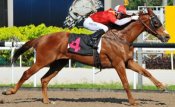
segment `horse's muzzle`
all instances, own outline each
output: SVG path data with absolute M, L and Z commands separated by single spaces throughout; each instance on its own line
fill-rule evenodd
M 168 34 L 163 36 L 158 36 L 159 40 L 161 40 L 161 42 L 168 42 L 169 38 L 170 40 L 170 35 Z

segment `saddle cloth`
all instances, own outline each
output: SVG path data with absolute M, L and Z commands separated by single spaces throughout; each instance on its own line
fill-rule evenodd
M 71 34 L 69 35 L 68 44 L 68 52 L 76 54 L 84 55 L 93 56 L 93 49 L 92 47 L 88 45 L 88 43 L 90 40 L 90 36 L 83 34 Z M 100 53 L 101 47 L 101 39 L 96 41 L 98 42 L 98 53 Z

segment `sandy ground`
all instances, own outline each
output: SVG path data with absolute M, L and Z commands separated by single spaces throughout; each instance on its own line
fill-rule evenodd
M 58 89 L 53 90 L 49 90 L 48 93 L 50 100 L 54 101 L 56 103 L 54 104 L 43 104 L 42 102 L 42 98 L 41 91 L 37 89 L 37 90 L 32 89 L 28 90 L 21 89 L 14 95 L 10 95 L 6 96 L 4 95 L 0 95 L 0 107 L 131 107 L 128 102 L 128 100 L 125 92 L 123 91 L 104 91 L 84 90 L 77 91 L 67 90 L 56 90 Z M 141 92 L 132 92 L 133 95 L 139 104 L 137 107 L 175 107 L 175 92 L 161 93 L 160 92 L 144 91 L 145 92 L 139 91 Z M 5 89 L 0 89 L 0 93 L 1 92 Z

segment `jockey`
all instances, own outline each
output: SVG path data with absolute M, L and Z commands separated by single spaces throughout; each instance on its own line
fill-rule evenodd
M 87 18 L 85 20 L 83 24 L 84 27 L 90 30 L 95 31 L 96 31 L 92 36 L 92 40 L 90 44 L 91 45 L 96 48 L 97 48 L 97 44 L 96 43 L 95 45 L 93 41 L 98 39 L 103 34 L 108 31 L 109 28 L 106 26 L 111 23 L 121 26 L 125 24 L 126 24 L 132 20 L 137 20 L 138 18 L 138 16 L 133 16 L 120 19 L 120 18 L 122 14 L 126 14 L 126 9 L 123 5 L 119 5 L 117 6 L 113 9 L 111 8 L 105 11 L 103 11 L 97 12 L 91 15 Z

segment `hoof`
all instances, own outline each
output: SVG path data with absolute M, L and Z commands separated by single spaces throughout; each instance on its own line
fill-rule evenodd
M 167 86 L 162 87 L 160 88 L 161 92 L 163 92 L 167 93 L 168 91 Z
M 134 100 L 129 102 L 131 104 L 129 105 L 136 106 L 140 104 L 138 103 Z
M 167 88 L 166 88 L 161 91 L 164 93 L 168 93 L 169 92 Z
M 52 105 L 57 104 L 53 101 L 51 101 L 50 104 L 54 104 Z
M 135 106 L 139 105 L 139 103 L 135 103 L 137 102 L 130 104 L 131 106 Z
M 165 84 L 160 83 L 157 87 L 163 92 L 167 91 L 167 85 Z
M 50 104 L 52 103 L 48 100 L 43 100 L 43 103 L 46 104 Z
M 6 95 L 6 91 L 4 91 L 3 90 L 2 95 Z
M 10 90 L 6 90 L 8 91 L 3 91 L 2 94 L 4 95 L 8 95 L 15 94 Z
M 45 104 L 54 104 L 52 105 L 57 104 L 53 101 L 50 101 L 48 102 L 42 102 Z
M 43 99 L 43 103 L 46 104 L 56 104 L 54 101 L 44 100 Z
M 5 91 L 3 91 L 2 94 L 5 95 L 10 95 L 12 93 Z

